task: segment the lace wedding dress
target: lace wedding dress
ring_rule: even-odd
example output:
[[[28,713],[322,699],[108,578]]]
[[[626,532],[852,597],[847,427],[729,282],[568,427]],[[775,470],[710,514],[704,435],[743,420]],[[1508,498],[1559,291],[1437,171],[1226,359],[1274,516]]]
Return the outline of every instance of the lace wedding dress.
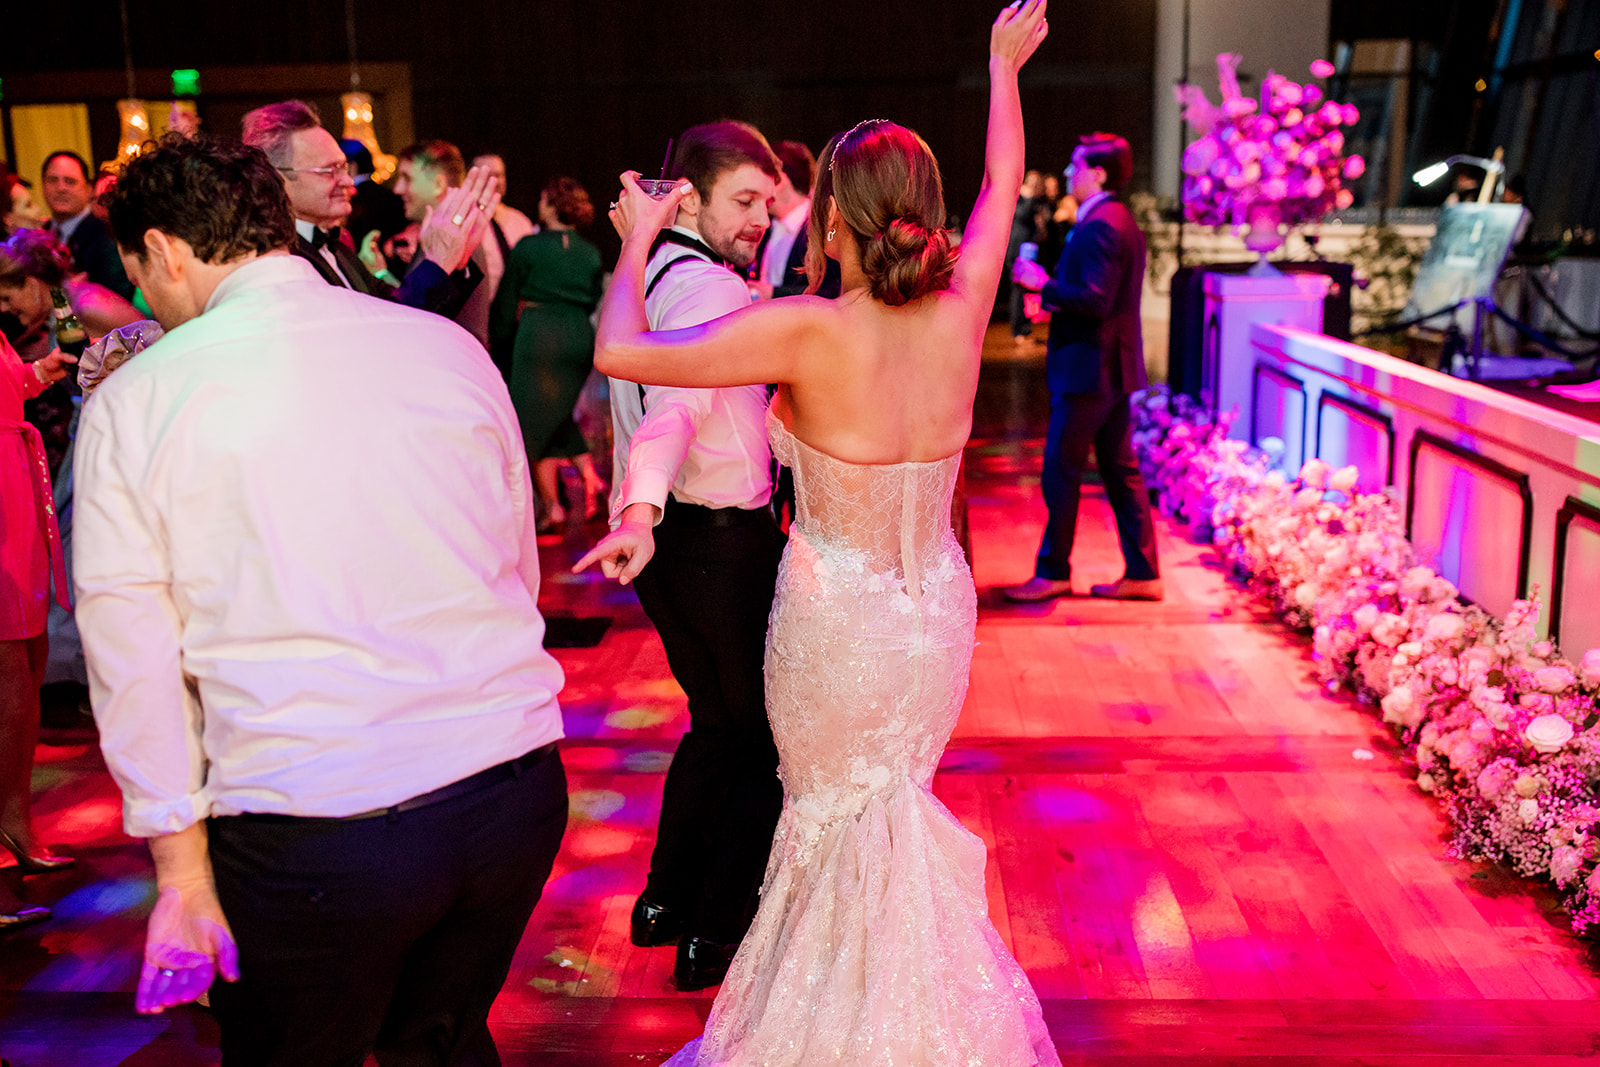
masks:
[[[775,456],[796,475],[797,515],[779,577],[766,654],[767,705],[779,751],[785,798],[756,917],[727,974],[703,1035],[672,1058],[666,1067],[922,1067],[1059,1065],[1032,987],[988,920],[984,882],[985,849],[930,792],[930,783],[965,696],[976,621],[975,587],[948,519],[959,454],[937,461],[865,466],[841,461],[801,443],[770,413],[769,432]]]

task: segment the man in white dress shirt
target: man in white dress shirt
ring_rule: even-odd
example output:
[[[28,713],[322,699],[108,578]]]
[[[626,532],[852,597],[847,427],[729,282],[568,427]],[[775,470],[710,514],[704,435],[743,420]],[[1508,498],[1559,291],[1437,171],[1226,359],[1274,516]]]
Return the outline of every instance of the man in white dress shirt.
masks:
[[[296,235],[282,185],[265,155],[250,146],[171,140],[128,163],[110,200],[110,221],[125,263],[167,331],[163,339],[109,376],[85,407],[77,447],[77,597],[103,754],[123,793],[125,830],[149,840],[158,888],[135,1005],[153,1013],[211,991],[226,1065],[356,1064],[375,1051],[383,1063],[499,1064],[486,1019],[552,864],[566,821],[559,666],[544,649],[531,486],[515,415],[500,377],[475,341],[450,320],[331,285],[287,247]]]
[[[577,570],[603,559],[622,582],[634,581],[642,606],[661,636],[673,674],[688,696],[691,722],[669,768],[649,879],[634,908],[631,934],[635,945],[678,944],[673,980],[683,990],[719,983],[751,920],[782,801],[777,752],[765,711],[763,668],[765,637],[784,540],[769,512],[771,454],[765,429],[766,389],[761,386],[713,389],[664,388],[611,380],[615,440],[612,520],[615,530],[578,563]],[[652,330],[696,326],[750,304],[747,282],[729,267],[749,268],[767,228],[779,163],[761,134],[744,123],[720,122],[691,128],[677,141],[677,175],[693,184],[672,228],[662,234],[647,266],[646,312]]]

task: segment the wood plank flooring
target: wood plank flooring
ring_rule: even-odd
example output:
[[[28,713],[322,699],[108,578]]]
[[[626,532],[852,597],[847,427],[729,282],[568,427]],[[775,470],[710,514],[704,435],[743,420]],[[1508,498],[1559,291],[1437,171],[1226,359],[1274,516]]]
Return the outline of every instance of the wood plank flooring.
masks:
[[[1396,745],[1368,713],[1317,685],[1301,638],[1280,628],[1227,579],[1212,554],[1163,521],[1158,530],[1168,600],[1159,604],[1102,603],[1079,597],[1026,608],[1005,604],[996,587],[1027,578],[1043,517],[1037,483],[1045,402],[1040,362],[1012,356],[1005,341],[985,367],[967,473],[980,620],[969,698],[934,785],[938,797],[987,844],[990,914],[1034,982],[1065,1064],[1516,1065],[1530,1067],[1591,1061],[1600,1051],[1600,970],[1591,944],[1570,936],[1550,894],[1495,869],[1446,857],[1446,826],[1433,800],[1412,786]],[[685,720],[684,699],[631,592],[564,570],[592,535],[575,526],[543,547],[546,612],[614,620],[598,647],[561,650],[573,814],[562,852],[491,1020],[507,1064],[655,1065],[701,1029],[712,993],[678,994],[670,987],[671,949],[637,949],[627,942],[628,910],[645,877],[664,770]],[[132,991],[152,888],[143,848],[120,834],[118,800],[89,731],[56,732],[39,748],[35,804],[43,834],[81,857],[76,870],[27,880],[28,896],[57,906],[52,922],[0,936],[0,1049],[15,1067],[216,1064],[216,1024],[199,1008],[147,1020],[131,1012]],[[1091,488],[1081,521],[1077,588],[1117,577],[1120,562],[1103,496]]]

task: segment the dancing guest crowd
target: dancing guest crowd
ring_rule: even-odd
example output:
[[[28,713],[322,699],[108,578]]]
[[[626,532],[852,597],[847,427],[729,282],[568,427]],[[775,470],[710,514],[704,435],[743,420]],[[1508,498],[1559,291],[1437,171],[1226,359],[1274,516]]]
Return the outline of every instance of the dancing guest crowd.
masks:
[[[29,814],[29,776],[52,641],[76,649],[129,833],[149,840],[159,894],[149,924],[136,1004],[145,1013],[208,997],[222,1024],[225,1063],[357,1063],[370,1052],[418,1063],[498,1063],[486,1018],[553,863],[567,818],[557,662],[543,648],[537,539],[577,514],[611,524],[582,562],[634,586],[689,700],[690,725],[667,776],[656,850],[630,925],[635,945],[677,945],[673,980],[684,990],[716,985],[735,967],[706,1034],[673,1062],[719,1062],[794,1043],[808,1012],[791,982],[832,1011],[892,969],[942,969],[910,994],[893,983],[865,990],[873,1012],[804,1046],[929,1042],[977,1056],[1000,1041],[1023,1062],[1056,1063],[1028,982],[967,892],[983,861],[927,788],[966,685],[972,581],[949,535],[950,492],[969,420],[981,338],[1003,283],[1019,339],[1052,310],[1052,525],[1021,601],[1065,594],[1079,469],[1090,440],[1130,498],[1145,494],[1124,468],[1127,393],[1142,380],[1137,301],[1144,250],[1115,196],[1130,172],[1125,140],[1094,139],[1074,154],[1067,196],[1054,176],[1025,173],[1016,74],[1047,33],[1044,0],[1005,9],[992,30],[986,180],[958,251],[945,221],[939,166],[916,133],[879,120],[837,135],[821,153],[727,120],[679,133],[674,188],[646,193],[629,174],[608,214],[625,241],[616,282],[606,290],[590,192],[559,174],[540,187],[536,220],[504,204],[505,161],[432,139],[405,148],[390,188],[375,182],[366,148],[334,138],[311,105],[287,100],[247,113],[237,138],[170,135],[126,164],[99,198],[88,163],[69,151],[50,155],[40,173],[47,219],[22,178],[0,171],[7,235],[0,259],[0,839],[26,877],[73,863],[40,842]],[[851,551],[882,566],[916,613],[955,628],[946,643],[890,638],[868,709],[813,728],[855,702],[813,678],[812,655],[854,655],[779,569],[787,553]],[[939,938],[867,945],[877,920],[804,873],[839,863],[836,823],[873,813],[930,849],[919,875],[864,829],[854,861],[914,882],[907,899],[942,901]],[[1147,513],[1118,514],[1129,575],[1097,596],[1160,597]],[[574,412],[587,383],[605,380],[616,438],[610,498]],[[888,963],[859,975],[800,975],[838,940]],[[0,928],[48,919],[0,881]],[[775,457],[792,469],[793,537],[775,517]],[[891,526],[860,487],[892,476],[897,501]],[[822,591],[857,612],[883,589]],[[906,677],[946,679],[938,693],[901,684]],[[583,495],[563,499],[568,464]],[[1080,210],[1087,240],[1067,239]]]

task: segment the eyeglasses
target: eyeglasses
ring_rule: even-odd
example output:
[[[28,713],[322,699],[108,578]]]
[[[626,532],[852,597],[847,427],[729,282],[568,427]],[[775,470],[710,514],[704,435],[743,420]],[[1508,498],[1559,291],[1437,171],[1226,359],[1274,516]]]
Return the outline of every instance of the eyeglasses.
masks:
[[[349,175],[351,171],[351,164],[346,160],[329,166],[312,168],[275,167],[280,173],[305,173],[334,178]]]

